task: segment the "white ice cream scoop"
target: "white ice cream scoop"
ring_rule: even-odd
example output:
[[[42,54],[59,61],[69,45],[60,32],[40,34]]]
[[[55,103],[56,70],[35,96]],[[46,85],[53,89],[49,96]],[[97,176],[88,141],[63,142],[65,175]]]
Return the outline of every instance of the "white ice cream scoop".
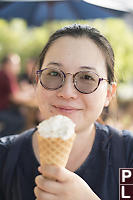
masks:
[[[42,137],[49,138],[61,138],[62,140],[66,140],[72,137],[72,136],[75,132],[75,125],[71,119],[65,116],[61,115],[57,115],[53,117],[52,117],[47,120],[42,121],[37,127],[38,131],[38,132]]]

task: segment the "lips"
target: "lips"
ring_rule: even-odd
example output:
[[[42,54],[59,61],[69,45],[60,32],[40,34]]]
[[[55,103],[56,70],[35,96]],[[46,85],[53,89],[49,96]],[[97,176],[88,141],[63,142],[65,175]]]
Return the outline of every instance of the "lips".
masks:
[[[52,105],[57,111],[65,113],[72,113],[82,110],[75,107],[70,106],[58,105]]]

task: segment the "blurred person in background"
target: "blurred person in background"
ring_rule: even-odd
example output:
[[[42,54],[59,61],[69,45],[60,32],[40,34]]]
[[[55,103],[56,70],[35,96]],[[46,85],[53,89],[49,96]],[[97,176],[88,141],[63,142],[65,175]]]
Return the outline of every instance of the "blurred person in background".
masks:
[[[21,68],[20,57],[16,54],[10,54],[6,56],[2,60],[1,64],[0,73],[0,137],[10,134],[16,134],[18,133],[25,128],[25,117],[22,113],[20,107],[23,104],[29,100],[29,94],[22,91],[19,86],[18,81],[18,76],[20,72]]]
[[[31,58],[27,59],[27,60],[25,64],[25,67],[24,72],[20,74],[19,78],[19,82],[22,87],[24,86],[22,85],[32,85],[33,84],[33,80],[32,71],[34,67],[35,67],[37,62],[36,59],[32,58]]]
[[[19,85],[22,91],[26,93],[27,93],[27,92],[31,94],[31,97],[34,93],[34,89],[33,84],[34,80],[33,73],[33,69],[36,67],[37,61],[35,58],[31,57],[26,60],[25,65],[24,72],[20,74],[19,79]],[[42,117],[39,111],[36,107],[36,103],[33,98],[28,104],[27,102],[27,107],[25,104],[25,109],[23,106],[23,112],[26,116],[30,116],[28,118],[28,123],[27,127],[30,128],[34,125],[33,124],[35,125],[42,120]]]

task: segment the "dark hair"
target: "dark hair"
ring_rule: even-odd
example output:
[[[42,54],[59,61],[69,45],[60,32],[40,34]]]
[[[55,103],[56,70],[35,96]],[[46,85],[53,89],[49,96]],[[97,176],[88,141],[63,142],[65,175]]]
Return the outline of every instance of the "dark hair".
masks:
[[[114,53],[112,48],[108,40],[96,29],[92,27],[86,25],[72,24],[74,25],[66,26],[63,28],[58,30],[50,36],[50,37],[48,41],[42,51],[40,55],[39,62],[39,69],[41,69],[46,54],[50,46],[59,38],[66,36],[70,36],[76,38],[80,37],[84,37],[92,39],[95,43],[102,51],[104,55],[105,56],[107,69],[109,83],[110,82],[114,81]]]

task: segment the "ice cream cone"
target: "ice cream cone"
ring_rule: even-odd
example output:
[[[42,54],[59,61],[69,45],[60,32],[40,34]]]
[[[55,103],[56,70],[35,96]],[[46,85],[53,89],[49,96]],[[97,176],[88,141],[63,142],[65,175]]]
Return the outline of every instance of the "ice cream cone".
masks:
[[[72,120],[67,117],[61,115],[57,115],[57,116],[52,117],[47,120],[45,120],[42,122],[37,126],[38,130],[37,131],[38,145],[40,161],[40,163],[43,167],[46,164],[48,164],[60,166],[65,167],[67,163],[72,147],[74,140],[76,135],[74,130],[75,126],[75,125],[72,121]]]
[[[75,134],[70,138],[66,140],[62,140],[61,138],[46,138],[42,137],[38,132],[37,136],[38,140],[39,152],[40,159],[40,163],[43,167],[46,164],[50,164],[54,165],[61,166],[65,167],[67,163],[69,156],[73,143],[73,142],[75,138]]]

